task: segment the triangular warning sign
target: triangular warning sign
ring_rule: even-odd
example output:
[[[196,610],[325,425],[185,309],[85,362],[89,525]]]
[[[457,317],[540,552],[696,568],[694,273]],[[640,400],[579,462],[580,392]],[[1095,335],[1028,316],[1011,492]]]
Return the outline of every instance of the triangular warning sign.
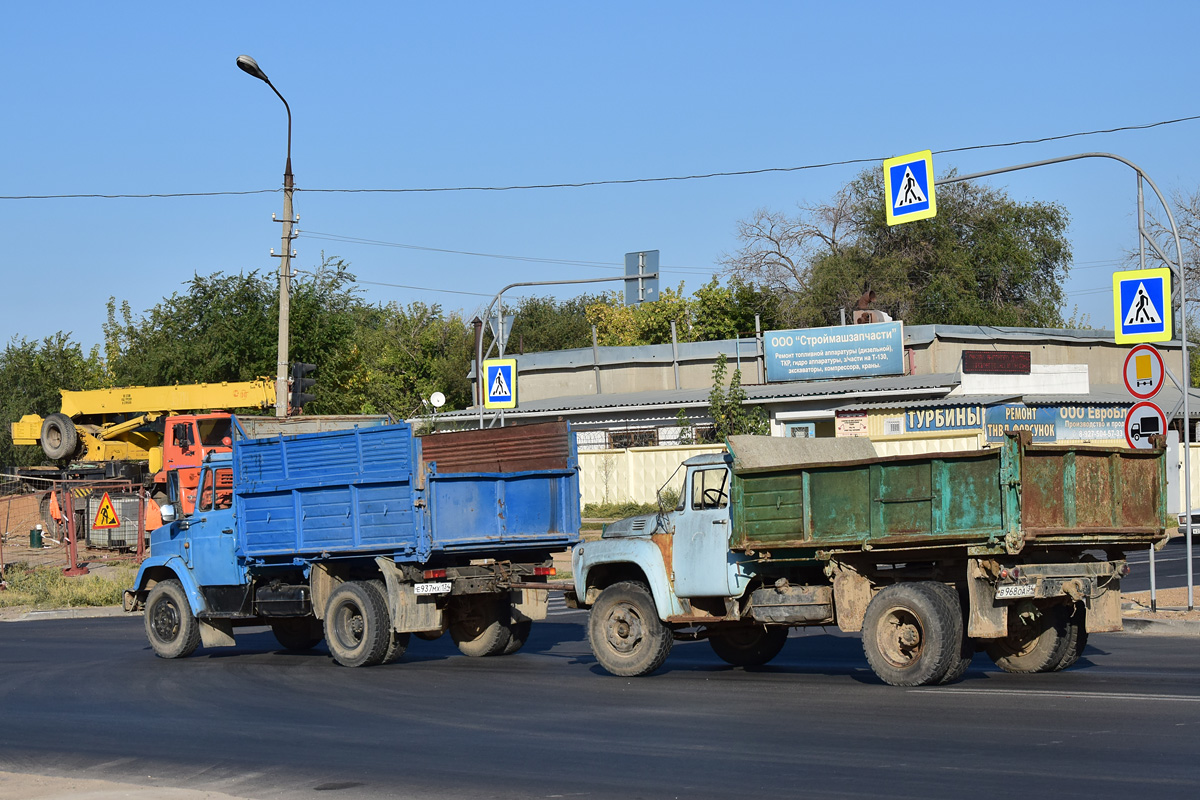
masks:
[[[104,529],[117,528],[121,524],[108,493],[105,492],[93,523],[93,529]]]
[[[906,166],[904,176],[899,185],[893,208],[898,209],[911,205],[927,202],[927,198],[915,177],[910,166]]]
[[[1162,317],[1146,289],[1144,283],[1139,282],[1138,286],[1124,321],[1123,326],[1132,326],[1149,324],[1162,325]]]
[[[503,369],[497,369],[495,373],[495,378],[488,393],[494,398],[505,398],[511,396],[511,391],[506,382]]]

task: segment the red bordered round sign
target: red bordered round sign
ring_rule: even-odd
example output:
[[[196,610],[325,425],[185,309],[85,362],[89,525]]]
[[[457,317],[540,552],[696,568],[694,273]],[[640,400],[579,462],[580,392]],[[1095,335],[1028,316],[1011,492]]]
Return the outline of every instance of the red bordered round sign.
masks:
[[[1133,396],[1141,400],[1148,400],[1157,394],[1163,385],[1166,375],[1162,356],[1156,348],[1148,344],[1141,344],[1131,349],[1124,360],[1123,377],[1126,388]]]
[[[1166,430],[1166,419],[1163,410],[1152,402],[1141,402],[1136,404],[1128,411],[1125,423],[1125,436],[1129,447],[1136,449],[1151,449],[1150,436],[1165,434]]]

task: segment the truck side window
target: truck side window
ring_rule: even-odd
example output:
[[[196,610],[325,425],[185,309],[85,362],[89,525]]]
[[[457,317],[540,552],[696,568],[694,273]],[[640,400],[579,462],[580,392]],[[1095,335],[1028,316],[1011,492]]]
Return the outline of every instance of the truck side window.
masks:
[[[198,508],[204,511],[226,509],[232,507],[232,470],[228,469],[216,470],[205,470]],[[216,489],[214,494],[214,475],[216,480]]]
[[[694,510],[724,508],[728,505],[728,494],[726,487],[729,472],[724,468],[697,470],[693,473],[692,482],[692,499],[691,506]]]

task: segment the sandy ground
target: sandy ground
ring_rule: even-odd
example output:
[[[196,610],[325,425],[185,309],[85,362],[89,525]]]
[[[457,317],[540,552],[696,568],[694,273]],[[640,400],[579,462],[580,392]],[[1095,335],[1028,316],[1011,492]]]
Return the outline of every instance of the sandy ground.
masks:
[[[141,786],[133,784],[77,778],[59,778],[0,771],[0,800],[250,800],[246,798],[218,792],[204,791],[157,786]]]
[[[1200,590],[1193,586],[1193,600],[1197,605],[1192,611],[1187,611],[1187,587],[1157,590],[1156,601],[1157,612],[1151,612],[1151,600],[1149,591],[1123,594],[1123,616],[1148,619],[1172,619],[1194,621],[1200,621]]]

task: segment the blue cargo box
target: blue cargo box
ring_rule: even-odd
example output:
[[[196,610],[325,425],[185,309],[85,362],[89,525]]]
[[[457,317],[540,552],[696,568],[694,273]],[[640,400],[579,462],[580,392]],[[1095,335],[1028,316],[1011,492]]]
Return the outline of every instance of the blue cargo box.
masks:
[[[572,432],[564,423],[414,437],[411,427],[403,422],[387,426],[236,441],[233,448],[235,513],[241,553],[254,558],[311,556],[321,554],[388,553],[400,560],[426,561],[435,552],[572,546],[578,539],[579,521],[578,461]]]

